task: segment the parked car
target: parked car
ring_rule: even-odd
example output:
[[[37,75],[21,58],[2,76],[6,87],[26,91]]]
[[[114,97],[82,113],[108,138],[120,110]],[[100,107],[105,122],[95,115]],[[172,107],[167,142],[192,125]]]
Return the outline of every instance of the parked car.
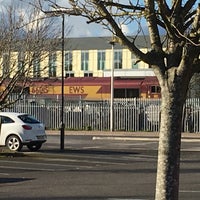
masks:
[[[45,132],[45,128],[44,124],[40,122],[32,116],[28,114],[24,113],[8,112],[0,112],[0,146],[7,146],[10,150],[15,151],[19,151],[22,149],[23,145],[27,146],[29,150],[34,151],[35,151],[39,150],[44,142],[46,142],[47,138]]]

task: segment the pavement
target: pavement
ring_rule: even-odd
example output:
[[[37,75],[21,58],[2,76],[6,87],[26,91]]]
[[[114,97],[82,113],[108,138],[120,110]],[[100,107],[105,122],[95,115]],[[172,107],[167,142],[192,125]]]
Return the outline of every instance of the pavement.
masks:
[[[159,132],[136,132],[116,131],[91,131],[67,131],[66,129],[65,133],[66,137],[67,135],[82,136],[86,135],[88,136],[92,136],[93,138],[92,137],[93,140],[98,139],[120,140],[132,140],[136,139],[138,140],[143,139],[145,138],[147,140],[158,140],[159,136]],[[24,153],[22,152],[14,152],[9,150],[5,147],[0,147],[0,157],[5,156],[11,156],[13,157],[24,156]],[[198,140],[200,141],[200,133],[182,133],[182,139],[185,140],[189,139],[191,142],[191,139]],[[46,130],[47,137],[49,135],[60,135],[60,130]],[[53,153],[57,153],[59,152],[55,152]],[[39,155],[39,154],[40,153],[36,154]]]
[[[93,130],[87,131],[73,131],[69,130],[71,131],[65,131],[65,135],[82,135],[101,136],[105,136],[111,137],[109,136],[116,137],[159,137],[159,132],[149,132],[141,131],[136,132],[124,131],[91,131]],[[182,138],[191,138],[200,139],[200,133],[182,133]],[[48,135],[60,135],[60,130],[47,130],[46,133]]]

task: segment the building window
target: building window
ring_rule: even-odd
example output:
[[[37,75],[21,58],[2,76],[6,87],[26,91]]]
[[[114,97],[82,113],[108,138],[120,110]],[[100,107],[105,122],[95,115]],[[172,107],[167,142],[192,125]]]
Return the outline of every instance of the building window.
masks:
[[[72,52],[66,52],[65,55],[65,61],[64,59],[65,67],[65,71],[72,71]]]
[[[36,78],[41,77],[40,70],[40,59],[37,57],[36,56],[33,60],[33,77]]]
[[[56,77],[56,67],[57,69],[56,64],[56,53],[50,53],[49,58],[49,77]]]
[[[160,86],[151,86],[151,93],[160,93],[161,91],[161,90]]]
[[[89,72],[85,72],[84,75],[84,77],[93,77],[93,73]]]
[[[24,65],[25,57],[24,52],[20,51],[18,54],[18,70],[24,70]]]
[[[5,77],[9,77],[10,72],[9,74],[10,68],[10,57],[9,53],[3,53],[3,60],[2,64],[3,68],[3,76]]]
[[[88,51],[85,51],[81,52],[81,70],[86,71],[88,70],[89,60],[89,52]]]
[[[131,57],[132,69],[138,69],[138,63],[137,62],[138,60],[134,54],[132,52]]]
[[[66,79],[68,77],[74,77],[74,73],[72,72],[67,72],[65,75]]]
[[[122,51],[120,50],[115,50],[114,53],[114,69],[122,69]]]
[[[114,98],[139,98],[139,89],[135,88],[130,88],[132,89],[126,88],[123,89],[119,88],[121,89],[116,88],[115,90],[114,88]]]
[[[105,51],[98,51],[98,70],[104,70],[105,68]]]

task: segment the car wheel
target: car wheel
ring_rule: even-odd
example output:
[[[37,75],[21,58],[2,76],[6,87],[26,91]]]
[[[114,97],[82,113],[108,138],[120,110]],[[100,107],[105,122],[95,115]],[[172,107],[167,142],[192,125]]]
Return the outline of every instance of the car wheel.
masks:
[[[21,141],[18,136],[14,135],[11,135],[11,137],[10,135],[6,141],[6,146],[10,149],[8,150],[15,151],[20,151],[21,150],[23,145],[22,145]]]
[[[28,143],[27,148],[32,151],[36,151],[40,149],[42,145],[43,144],[37,143],[39,144],[29,144]]]

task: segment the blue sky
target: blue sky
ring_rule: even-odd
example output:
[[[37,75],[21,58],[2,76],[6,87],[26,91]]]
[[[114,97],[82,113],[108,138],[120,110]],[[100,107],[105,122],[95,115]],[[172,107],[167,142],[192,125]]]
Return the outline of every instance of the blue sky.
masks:
[[[72,26],[71,34],[70,32],[69,36],[76,37],[96,36],[98,37],[105,36],[110,36],[111,34],[108,30],[104,29],[101,25],[93,23],[91,24],[87,24],[86,21],[88,20],[82,17],[72,16],[66,16],[67,25]],[[138,24],[136,21],[135,23],[131,23],[130,25],[123,26],[123,28],[124,32],[128,35],[133,35],[137,34],[138,28]],[[143,20],[142,22],[141,20],[141,24],[143,31],[144,32],[140,34],[148,34],[148,29],[146,23],[147,22]],[[62,6],[64,7],[68,7],[68,0],[56,0],[57,4]],[[131,0],[120,0],[120,3],[127,3]],[[171,0],[167,0],[169,6],[171,6]],[[160,34],[164,33],[162,28],[161,30],[160,28]],[[183,0],[183,3],[187,2],[187,0]],[[140,3],[144,2],[142,1],[144,0],[140,0]],[[198,2],[197,0],[196,5]],[[25,1],[27,0],[23,0]]]
[[[91,23],[92,24],[87,24],[87,19],[82,17],[74,16],[66,16],[66,20],[69,25],[73,27],[72,28],[70,35],[74,37],[78,37],[93,36],[97,36],[99,37],[104,36],[108,36],[112,35],[109,31],[104,28],[99,24]],[[123,28],[124,32],[128,35],[133,35],[137,33],[138,28],[136,22],[135,24],[127,26],[124,25]],[[65,7],[69,6],[68,5],[66,0],[57,0],[57,3],[62,6]],[[123,3],[122,1],[126,1],[127,3],[127,0],[122,0],[121,1],[121,3]],[[147,30],[146,28],[145,31]]]
[[[82,17],[72,16],[66,16],[65,18],[65,22],[66,26],[72,27],[70,33],[68,33],[68,37],[88,37],[92,36],[99,37],[106,36],[110,36],[111,34],[108,30],[104,29],[101,25],[93,23],[92,24],[88,24],[86,23],[87,19]],[[30,2],[34,3],[34,0],[0,0],[0,2],[1,8],[7,5],[15,5],[13,4],[19,5],[19,3],[22,9],[21,12],[26,12],[26,10],[27,6],[31,6],[27,3]],[[135,23],[134,28],[132,25],[132,29],[130,26],[123,26],[124,31],[125,29],[126,34],[135,34],[137,30],[137,27]],[[67,0],[58,0],[56,1],[59,5],[64,6],[68,6]],[[61,20],[58,19],[57,21],[58,25],[57,23],[55,26],[59,26],[59,22],[61,26]],[[130,30],[131,28],[131,32]]]
[[[92,36],[99,37],[106,36],[110,36],[111,34],[108,30],[104,29],[101,25],[93,23],[91,24],[87,24],[87,19],[82,17],[76,16],[65,16],[65,22],[66,26],[71,27],[71,28],[70,34],[69,32],[67,36],[70,37],[88,37]],[[18,5],[20,4],[22,11],[26,13],[27,6],[31,6],[27,3],[29,2],[33,3],[37,1],[38,0],[0,0],[0,4],[1,8],[2,8],[7,5],[14,5],[14,4]],[[127,35],[134,35],[137,33],[138,27],[137,22],[133,24],[127,26],[123,26],[123,30],[125,31]],[[56,3],[64,7],[68,7],[68,0],[56,0]],[[146,25],[146,24],[143,20],[142,25],[144,33],[144,35],[148,33]],[[56,25],[54,26],[58,27],[60,23],[60,28],[61,26],[61,19],[60,21],[58,17]],[[122,3],[128,0],[121,0],[120,2]]]

